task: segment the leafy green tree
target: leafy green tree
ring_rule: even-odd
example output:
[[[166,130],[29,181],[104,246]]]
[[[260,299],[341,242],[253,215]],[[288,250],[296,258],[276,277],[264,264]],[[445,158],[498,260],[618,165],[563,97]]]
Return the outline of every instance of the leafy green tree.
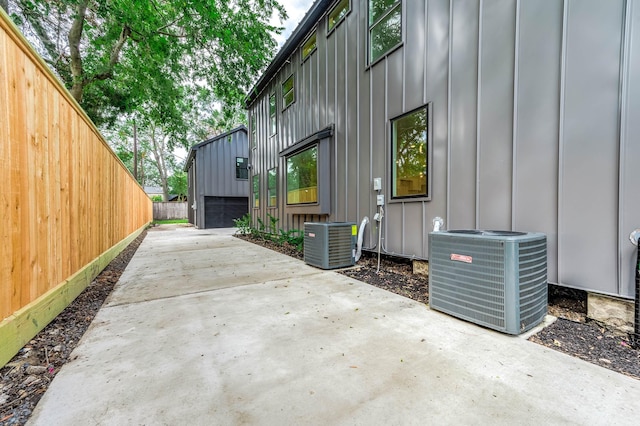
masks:
[[[180,170],[175,170],[172,175],[168,177],[169,193],[178,195],[178,201],[186,201],[186,196],[188,188],[188,180],[187,175],[184,171]]]
[[[8,0],[13,18],[70,90],[96,124],[113,123],[119,114],[133,111],[147,102],[171,104],[171,98],[165,98],[183,86],[186,81],[200,81],[223,105],[233,107],[241,101],[256,75],[265,67],[277,48],[272,34],[282,30],[268,23],[275,12],[282,19],[287,15],[277,0],[147,0],[50,0],[46,1],[24,0]]]

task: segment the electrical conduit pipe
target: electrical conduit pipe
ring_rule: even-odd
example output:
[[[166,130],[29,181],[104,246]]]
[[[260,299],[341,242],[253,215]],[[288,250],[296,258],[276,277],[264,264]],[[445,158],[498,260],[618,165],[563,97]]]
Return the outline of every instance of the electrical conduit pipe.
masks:
[[[365,216],[362,221],[359,228],[357,243],[357,250],[355,256],[355,262],[358,262],[361,256],[362,247],[364,235],[364,231],[366,226],[369,222],[369,217]]]

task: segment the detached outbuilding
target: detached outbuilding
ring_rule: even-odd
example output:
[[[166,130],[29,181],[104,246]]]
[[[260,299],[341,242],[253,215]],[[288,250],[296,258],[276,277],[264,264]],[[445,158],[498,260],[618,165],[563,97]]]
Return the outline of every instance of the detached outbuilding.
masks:
[[[434,218],[443,217],[446,229],[492,229],[546,233],[548,240],[548,279],[550,283],[628,299],[633,297],[635,248],[629,241],[629,233],[640,226],[640,142],[640,3],[632,0],[467,1],[453,0],[317,0],[245,99],[249,115],[253,221],[275,217],[283,229],[303,229],[305,222],[362,221],[364,216],[382,218],[380,225],[372,220],[364,233],[364,248],[413,259],[429,259],[428,237]]]
[[[211,228],[234,227],[234,219],[240,218],[248,212],[248,196],[249,192],[248,173],[248,132],[246,126],[240,126],[230,131],[204,141],[191,147],[184,169],[188,176],[188,221],[199,228]]]

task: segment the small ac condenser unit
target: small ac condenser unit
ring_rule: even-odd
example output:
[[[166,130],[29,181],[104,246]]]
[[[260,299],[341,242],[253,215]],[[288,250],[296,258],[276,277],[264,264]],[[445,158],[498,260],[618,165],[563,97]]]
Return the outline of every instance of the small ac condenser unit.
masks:
[[[429,233],[429,304],[434,309],[480,325],[510,334],[519,334],[532,328],[543,320],[547,312],[547,243],[545,234],[504,231],[452,230]]]
[[[357,232],[357,225],[353,222],[329,222],[325,223],[317,222],[304,222],[304,260],[307,264],[324,269],[332,269],[351,266],[355,264],[355,251]]]

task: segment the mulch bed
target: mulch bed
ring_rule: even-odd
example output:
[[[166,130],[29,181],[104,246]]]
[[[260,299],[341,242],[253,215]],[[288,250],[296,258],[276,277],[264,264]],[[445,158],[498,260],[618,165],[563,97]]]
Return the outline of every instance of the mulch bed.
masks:
[[[26,423],[36,405],[61,367],[69,360],[69,356],[78,343],[113,288],[146,235],[145,230],[100,273],[88,287],[58,316],[27,344],[19,352],[7,365],[0,369],[0,425],[5,426],[22,425]]]
[[[4,367],[0,369],[0,426],[24,425],[38,402],[61,367],[68,361],[69,357],[119,278],[145,236],[145,231],[125,249],[87,288],[78,298],[32,340]],[[584,292],[558,287],[550,286],[549,297],[549,313],[560,318],[551,325],[530,338],[531,341],[568,354],[640,380],[640,351],[631,348],[628,335],[613,332],[586,318],[586,298]],[[377,258],[374,254],[365,252],[356,267],[337,271],[348,276],[426,304],[428,300],[428,278],[412,274],[412,264],[407,260],[382,256],[380,262],[380,270],[377,272]],[[303,256],[293,245],[279,243],[250,235],[238,235],[238,237],[302,260]]]

